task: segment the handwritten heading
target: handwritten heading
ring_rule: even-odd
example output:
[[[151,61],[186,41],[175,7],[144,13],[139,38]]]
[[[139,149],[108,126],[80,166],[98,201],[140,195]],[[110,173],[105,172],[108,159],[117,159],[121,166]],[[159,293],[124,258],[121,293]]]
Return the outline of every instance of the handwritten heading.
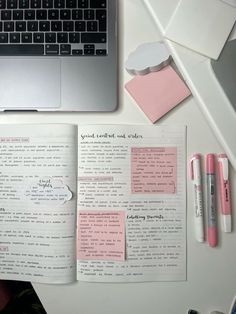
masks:
[[[82,140],[87,139],[116,139],[114,138],[121,139],[139,139],[143,138],[143,136],[139,134],[136,133],[132,134],[124,134],[126,133],[120,134],[110,133],[104,132],[106,133],[98,134],[93,133],[89,134],[81,134],[81,138]]]

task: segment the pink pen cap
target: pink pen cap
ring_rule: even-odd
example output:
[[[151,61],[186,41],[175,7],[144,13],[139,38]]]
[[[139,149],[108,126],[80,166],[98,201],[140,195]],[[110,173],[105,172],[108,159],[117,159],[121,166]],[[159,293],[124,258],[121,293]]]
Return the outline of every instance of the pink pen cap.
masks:
[[[207,154],[206,159],[206,173],[209,174],[215,174],[215,161],[214,154]]]

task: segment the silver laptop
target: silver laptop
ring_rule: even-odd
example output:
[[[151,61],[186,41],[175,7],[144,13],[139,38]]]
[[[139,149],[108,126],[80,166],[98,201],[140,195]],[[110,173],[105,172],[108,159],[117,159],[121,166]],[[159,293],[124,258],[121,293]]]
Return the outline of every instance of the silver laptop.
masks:
[[[117,104],[117,0],[0,0],[0,111],[13,110],[62,111],[115,111]]]

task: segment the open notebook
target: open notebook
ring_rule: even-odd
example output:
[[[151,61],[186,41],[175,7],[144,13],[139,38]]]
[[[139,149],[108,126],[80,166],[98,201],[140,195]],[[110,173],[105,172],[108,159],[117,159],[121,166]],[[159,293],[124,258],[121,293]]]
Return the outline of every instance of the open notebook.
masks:
[[[236,169],[236,143],[235,139],[236,129],[236,112],[235,108],[229,100],[224,91],[220,83],[212,70],[211,62],[210,58],[203,56],[178,44],[166,39],[164,39],[170,50],[173,58],[191,91],[198,103],[203,113],[228,156],[234,169]],[[171,17],[179,2],[178,0],[143,0],[146,6],[154,19],[160,31],[163,35]],[[236,37],[236,32],[234,28],[230,38]]]
[[[104,125],[84,126],[46,124],[48,125],[0,125],[0,188],[0,279],[22,280],[45,283],[68,283],[76,280],[110,282],[141,281],[173,281],[186,279],[186,227],[185,132],[185,127],[176,127]]]

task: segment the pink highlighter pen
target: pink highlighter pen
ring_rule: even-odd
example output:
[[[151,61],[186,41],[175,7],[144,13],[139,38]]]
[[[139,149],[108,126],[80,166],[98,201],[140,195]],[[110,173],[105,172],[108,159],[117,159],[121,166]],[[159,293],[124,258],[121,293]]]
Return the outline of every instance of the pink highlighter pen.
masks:
[[[217,225],[216,218],[216,190],[215,169],[215,162],[214,155],[209,153],[206,157],[206,166],[207,188],[207,215],[208,219],[207,234],[208,242],[211,247],[215,247],[217,244],[217,228],[216,223]]]

